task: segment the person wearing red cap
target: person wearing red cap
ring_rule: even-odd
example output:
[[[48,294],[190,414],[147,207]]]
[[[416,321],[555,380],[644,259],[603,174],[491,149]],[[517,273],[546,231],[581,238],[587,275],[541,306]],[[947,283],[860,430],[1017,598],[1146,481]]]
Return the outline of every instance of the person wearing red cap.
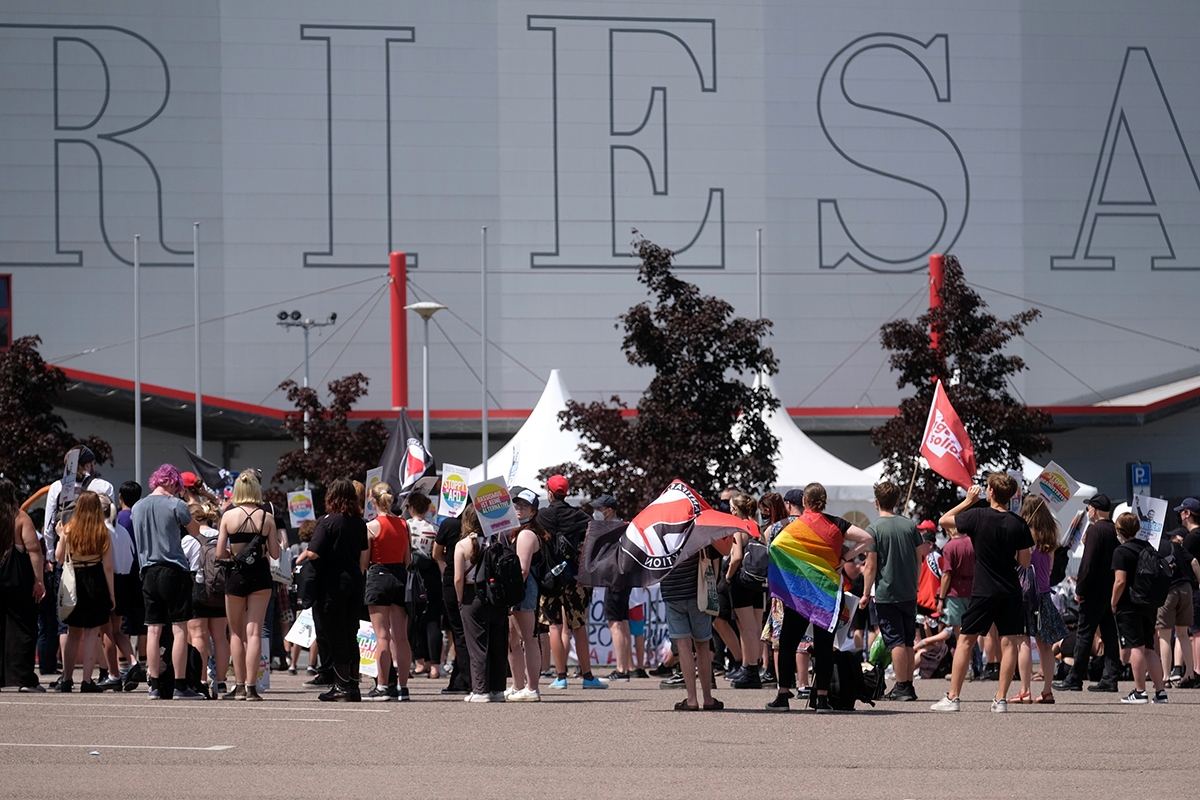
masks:
[[[587,622],[591,599],[591,590],[580,586],[575,580],[590,515],[565,501],[570,489],[567,479],[561,475],[553,475],[545,483],[551,502],[538,512],[538,522],[550,533],[558,533],[565,537],[576,553],[575,563],[567,565],[571,579],[562,594],[557,597],[542,596],[539,600],[539,615],[543,624],[550,628],[551,652],[556,671],[556,680],[551,683],[550,689],[566,689],[568,647],[564,635],[564,628],[574,636],[583,689],[605,689],[607,684],[594,676],[591,671]]]

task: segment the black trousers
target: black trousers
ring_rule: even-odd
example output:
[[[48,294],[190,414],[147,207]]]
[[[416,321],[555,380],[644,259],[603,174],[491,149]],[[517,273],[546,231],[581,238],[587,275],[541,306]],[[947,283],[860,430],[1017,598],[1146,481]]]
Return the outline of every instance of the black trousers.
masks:
[[[508,639],[507,612],[492,605],[472,587],[468,587],[464,593],[461,613],[467,648],[470,653],[471,690],[477,694],[485,694],[503,692],[506,686],[507,672]]]
[[[33,599],[33,575],[29,555],[12,549],[0,565],[0,649],[0,686],[33,686],[39,683],[34,671],[34,658],[38,633],[37,606]]]
[[[453,665],[453,669],[448,688],[452,690],[463,691],[471,691],[470,670],[471,659],[466,641],[462,619],[455,589],[452,585],[443,588],[443,596],[446,617],[455,646],[455,659]]]
[[[1102,601],[1094,602],[1086,601],[1080,604],[1073,666],[1067,680],[1082,683],[1088,680],[1088,669],[1091,656],[1091,649],[1096,631],[1099,630],[1104,648],[1103,658],[1104,664],[1102,677],[1100,682],[1107,685],[1116,685],[1121,671],[1119,639],[1114,616],[1107,598]]]
[[[43,676],[57,673],[59,642],[59,625],[57,609],[57,596],[62,568],[56,565],[55,569],[44,573],[45,596],[37,608],[38,624],[37,654],[39,671]]]
[[[779,690],[796,688],[796,652],[810,623],[808,619],[797,612],[785,606],[780,632],[778,654],[778,686]],[[834,634],[814,626],[812,655],[815,669],[814,689],[827,691],[830,687],[832,679]]]
[[[325,639],[318,644],[322,665],[350,665],[350,673],[345,675],[338,674],[337,679],[347,681],[355,672],[360,659],[357,639],[362,598],[362,590],[360,586],[356,597],[353,591],[333,591],[320,598],[314,606],[314,621],[319,620],[320,630]]]

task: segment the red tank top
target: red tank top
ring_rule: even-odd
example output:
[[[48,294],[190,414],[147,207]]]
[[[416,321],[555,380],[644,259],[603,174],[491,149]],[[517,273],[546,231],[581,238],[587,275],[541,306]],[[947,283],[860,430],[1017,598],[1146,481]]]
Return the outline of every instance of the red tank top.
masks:
[[[390,564],[403,563],[407,560],[410,538],[408,528],[405,522],[402,518],[390,516],[381,516],[376,519],[380,527],[379,534],[371,541],[371,562],[378,564]]]

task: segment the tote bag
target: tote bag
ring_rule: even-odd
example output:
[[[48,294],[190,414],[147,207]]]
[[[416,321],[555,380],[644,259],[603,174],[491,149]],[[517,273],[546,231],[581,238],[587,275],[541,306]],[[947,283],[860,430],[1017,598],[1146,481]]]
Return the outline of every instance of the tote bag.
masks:
[[[67,560],[63,567],[58,593],[59,615],[60,620],[70,615],[78,603],[78,594],[74,567],[68,548]]]
[[[712,616],[717,616],[719,612],[719,598],[717,588],[717,579],[713,560],[701,558],[699,564],[697,590],[697,605],[700,610]]]

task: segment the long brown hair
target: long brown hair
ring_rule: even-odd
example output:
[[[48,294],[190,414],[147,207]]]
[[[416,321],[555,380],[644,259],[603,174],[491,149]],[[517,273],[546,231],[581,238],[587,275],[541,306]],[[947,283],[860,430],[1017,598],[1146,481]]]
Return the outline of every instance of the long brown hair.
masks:
[[[13,546],[15,538],[15,527],[20,504],[16,488],[12,481],[4,477],[0,477],[0,559],[6,556]]]
[[[334,480],[329,486],[326,493],[325,502],[326,510],[328,514],[338,513],[348,516],[361,516],[362,510],[354,484],[345,478]]]
[[[73,516],[66,528],[69,535],[69,552],[73,558],[90,558],[104,555],[111,548],[111,538],[106,525],[103,509],[98,496],[95,492],[85,491],[78,498]]]
[[[764,524],[769,526],[781,520],[785,519],[787,515],[782,496],[776,492],[770,492],[763,495],[759,501],[760,511],[763,511],[764,520]]]
[[[468,503],[461,515],[461,523],[460,540],[469,537],[483,535],[477,512],[472,503]],[[478,539],[472,539],[471,565],[476,566],[481,552]]]
[[[1052,553],[1057,549],[1059,540],[1059,530],[1057,521],[1044,500],[1041,496],[1032,494],[1025,497],[1022,504],[1021,515],[1031,529],[1035,547],[1040,553]]]

